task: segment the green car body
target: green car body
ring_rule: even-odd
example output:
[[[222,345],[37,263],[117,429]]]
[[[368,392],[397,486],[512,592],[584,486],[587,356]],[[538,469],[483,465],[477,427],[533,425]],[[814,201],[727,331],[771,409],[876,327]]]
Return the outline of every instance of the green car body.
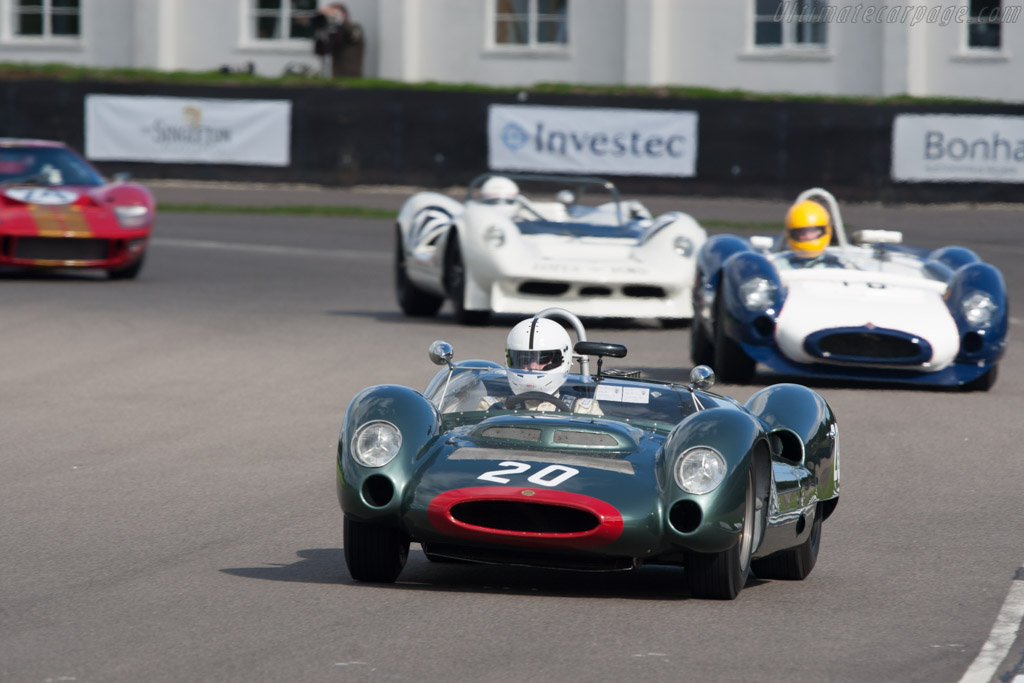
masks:
[[[646,564],[682,565],[693,596],[723,599],[735,598],[752,570],[761,578],[803,579],[813,567],[820,541],[821,522],[833,512],[839,496],[839,447],[836,420],[826,401],[813,390],[794,384],[775,385],[755,393],[746,404],[690,386],[603,373],[570,375],[563,393],[597,399],[602,413],[539,412],[521,407],[483,409],[479,394],[501,392],[505,369],[486,361],[465,361],[440,371],[423,393],[397,385],[378,385],[361,391],[348,406],[338,444],[337,493],[345,518],[345,553],[350,572],[357,580],[394,581],[403,567],[410,540],[421,544],[427,557],[584,570],[630,569]],[[726,465],[720,483],[707,493],[694,493],[682,487],[679,460],[691,453],[713,466],[717,461],[711,448]],[[354,453],[373,430],[401,436],[396,455],[384,464],[369,466]]]

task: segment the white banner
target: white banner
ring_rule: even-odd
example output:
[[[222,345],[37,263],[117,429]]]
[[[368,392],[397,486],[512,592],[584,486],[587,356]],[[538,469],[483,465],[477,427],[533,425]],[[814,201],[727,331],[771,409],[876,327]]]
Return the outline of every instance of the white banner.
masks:
[[[933,114],[900,114],[893,120],[891,180],[902,182],[989,182],[1024,183],[1024,117],[1009,116]]]
[[[288,166],[290,162],[291,103],[287,100],[242,100],[139,96],[87,95],[85,103],[85,156],[90,159],[99,160]]]
[[[691,111],[674,111],[517,105],[490,105],[488,121],[489,169],[561,173],[692,177],[696,174],[698,113]]]

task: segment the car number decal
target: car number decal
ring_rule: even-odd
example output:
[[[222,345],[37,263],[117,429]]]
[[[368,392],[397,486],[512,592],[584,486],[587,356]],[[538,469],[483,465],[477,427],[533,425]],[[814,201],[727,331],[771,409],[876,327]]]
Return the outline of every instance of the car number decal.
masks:
[[[56,189],[42,188],[12,188],[5,191],[6,196],[21,202],[40,205],[58,205],[69,204],[75,201],[80,195],[76,192]]]
[[[577,469],[561,465],[548,465],[527,478],[528,482],[540,486],[555,487],[579,473]],[[507,484],[512,480],[504,475],[516,475],[525,473],[531,469],[531,464],[512,461],[504,461],[499,464],[503,469],[488,471],[476,477],[481,480],[502,484]]]

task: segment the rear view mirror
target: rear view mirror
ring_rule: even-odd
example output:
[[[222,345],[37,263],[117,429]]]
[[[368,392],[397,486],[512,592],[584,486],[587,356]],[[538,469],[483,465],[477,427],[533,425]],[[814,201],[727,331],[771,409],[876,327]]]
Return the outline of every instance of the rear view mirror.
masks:
[[[451,361],[453,357],[453,348],[450,343],[442,340],[438,340],[431,343],[428,349],[428,355],[432,363],[436,365],[451,365]]]

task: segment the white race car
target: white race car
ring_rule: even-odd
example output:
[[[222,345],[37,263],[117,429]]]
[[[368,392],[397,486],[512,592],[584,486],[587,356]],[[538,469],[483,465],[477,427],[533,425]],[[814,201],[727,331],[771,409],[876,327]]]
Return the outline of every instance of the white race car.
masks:
[[[828,191],[816,187],[798,196],[797,204],[816,199],[827,211],[834,227],[831,244],[816,258],[802,260],[786,249],[786,240],[765,237],[746,240],[730,235],[717,235],[708,240],[698,256],[698,286],[694,292],[696,316],[691,328],[692,362],[712,364],[720,378],[730,382],[750,382],[759,363],[785,375],[961,387],[987,391],[996,381],[998,363],[1006,348],[1008,309],[1005,285],[999,271],[966,248],[951,246],[933,250],[903,246],[901,232],[886,230],[861,230],[847,237],[836,200]]]
[[[654,218],[639,201],[623,201],[614,185],[605,179],[588,177],[484,174],[471,181],[464,204],[437,192],[419,192],[406,201],[398,216],[395,271],[397,296],[402,309],[409,316],[433,316],[446,299],[451,299],[456,320],[463,324],[482,324],[492,312],[529,315],[547,306],[561,306],[584,318],[657,318],[670,325],[691,319],[695,255],[706,240],[706,231],[688,214],[673,211]],[[554,201],[532,201],[521,193],[516,181],[526,186],[555,183],[562,187]],[[606,196],[598,203],[583,204],[585,192],[596,189]]]

